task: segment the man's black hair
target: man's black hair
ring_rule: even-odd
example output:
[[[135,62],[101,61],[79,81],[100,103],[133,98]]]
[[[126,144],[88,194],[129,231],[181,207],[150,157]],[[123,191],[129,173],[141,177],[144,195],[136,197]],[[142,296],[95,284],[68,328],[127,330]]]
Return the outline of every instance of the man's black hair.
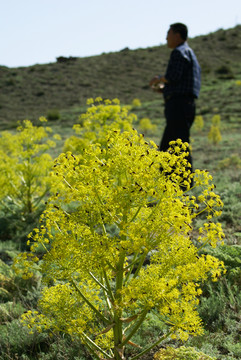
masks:
[[[185,41],[187,40],[188,33],[188,29],[186,25],[182,23],[173,23],[175,24],[171,24],[170,27],[173,31],[175,33],[179,33],[182,39]]]

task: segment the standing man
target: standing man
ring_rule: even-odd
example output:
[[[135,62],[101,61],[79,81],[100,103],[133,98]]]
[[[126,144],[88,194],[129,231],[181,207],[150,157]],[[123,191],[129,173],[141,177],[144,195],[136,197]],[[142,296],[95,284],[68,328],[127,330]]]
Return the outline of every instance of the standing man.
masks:
[[[150,86],[153,87],[160,84],[159,91],[163,92],[165,104],[165,111],[166,125],[160,145],[160,151],[166,151],[169,147],[169,141],[180,139],[184,142],[190,142],[189,138],[190,134],[190,129],[195,117],[195,100],[199,95],[201,80],[200,73],[201,75],[200,67],[196,57],[192,49],[188,46],[187,41],[188,30],[186,25],[179,23],[175,23],[170,26],[167,35],[167,44],[172,50],[166,72],[164,76],[155,76],[150,82]],[[191,154],[187,160],[192,164]]]

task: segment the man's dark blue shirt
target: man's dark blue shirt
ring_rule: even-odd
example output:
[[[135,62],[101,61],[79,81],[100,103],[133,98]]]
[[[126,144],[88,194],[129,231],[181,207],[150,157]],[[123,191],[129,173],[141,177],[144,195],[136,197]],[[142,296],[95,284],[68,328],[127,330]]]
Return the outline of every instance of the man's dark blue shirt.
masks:
[[[165,77],[168,81],[164,88],[164,98],[168,98],[169,96],[187,94],[193,95],[196,99],[199,95],[201,83],[201,70],[199,64],[195,55],[192,49],[188,46],[187,42],[186,42],[176,47],[173,51],[172,51],[166,72]]]

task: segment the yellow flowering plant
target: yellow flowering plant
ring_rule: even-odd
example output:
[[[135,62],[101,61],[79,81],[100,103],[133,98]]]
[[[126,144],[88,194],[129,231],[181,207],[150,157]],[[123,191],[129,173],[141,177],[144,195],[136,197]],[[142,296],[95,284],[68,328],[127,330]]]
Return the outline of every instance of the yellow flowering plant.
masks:
[[[195,117],[194,124],[194,128],[198,131],[202,131],[202,130],[204,126],[204,122],[203,117],[202,115],[198,115]]]
[[[220,224],[216,224],[210,220],[219,214],[222,203],[218,195],[214,194],[211,175],[204,171],[197,171],[191,176],[186,159],[188,146],[179,140],[171,143],[170,152],[159,152],[154,142],[148,142],[134,130],[122,131],[117,127],[104,131],[99,142],[90,144],[81,154],[63,153],[56,159],[52,175],[54,186],[50,197],[40,221],[40,227],[33,230],[29,237],[31,252],[20,255],[15,262],[16,271],[23,271],[25,276],[31,276],[34,267],[41,271],[45,284],[39,304],[40,312],[28,312],[23,315],[23,323],[31,329],[41,331],[47,330],[64,332],[80,339],[96,359],[124,360],[127,343],[135,346],[131,340],[138,331],[149,312],[155,312],[168,329],[131,359],[138,359],[168,336],[177,337],[184,340],[189,336],[202,333],[202,325],[196,309],[201,292],[200,283],[210,277],[217,281],[223,270],[223,264],[217,259],[209,255],[200,254],[201,248],[208,243],[214,246],[223,240],[223,234]],[[207,222],[199,231],[198,246],[194,245],[193,219],[206,212]],[[188,194],[192,176],[194,176],[197,198]],[[39,262],[36,252],[40,245],[45,249],[45,254]]]
[[[105,135],[108,130],[114,129],[127,130],[125,131],[131,130],[133,126],[132,124],[137,120],[137,116],[134,114],[129,112],[128,106],[121,106],[118,99],[109,100],[109,99],[104,100],[99,97],[95,99],[91,98],[87,100],[87,105],[89,105],[87,111],[79,116],[79,123],[74,125],[73,129],[75,130],[77,136],[72,136],[66,140],[63,151],[70,151],[73,153],[83,153],[84,151],[90,144],[98,142],[105,146]]]
[[[219,127],[215,125],[211,125],[210,132],[209,130],[208,136],[208,140],[214,144],[215,145],[216,145],[222,140],[222,136],[220,130],[220,128]]]
[[[7,131],[2,132],[0,136],[0,155],[1,159],[0,166],[0,179],[1,195],[0,193],[1,210],[7,214],[17,212],[21,213],[21,221],[25,221],[27,216],[38,210],[44,202],[45,196],[50,189],[50,170],[53,165],[53,161],[50,155],[47,153],[49,149],[55,146],[56,135],[52,136],[52,130],[46,126],[35,126],[28,120],[24,120],[18,127],[16,132],[12,133]],[[40,121],[43,123],[48,120],[41,116]]]
[[[217,115],[217,114],[212,117],[212,124],[210,130],[208,134],[208,138],[210,142],[211,142],[215,145],[217,145],[222,139],[221,133],[220,130],[221,119],[220,115]]]

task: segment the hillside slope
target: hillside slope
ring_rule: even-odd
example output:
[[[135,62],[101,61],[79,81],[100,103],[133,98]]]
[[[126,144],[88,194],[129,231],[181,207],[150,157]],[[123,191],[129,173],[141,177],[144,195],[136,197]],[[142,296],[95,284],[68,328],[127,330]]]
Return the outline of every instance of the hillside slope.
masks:
[[[19,120],[26,118],[34,120],[41,115],[46,115],[49,109],[67,110],[79,105],[84,105],[88,97],[100,96],[106,98],[118,97],[123,103],[130,103],[134,98],[138,98],[142,101],[148,101],[156,99],[160,96],[150,91],[148,84],[150,78],[157,73],[162,73],[165,69],[170,52],[166,45],[162,46],[135,50],[124,49],[119,52],[84,58],[67,58],[59,57],[55,63],[16,68],[9,68],[0,66],[0,124],[1,128],[12,126]],[[197,37],[188,41],[196,52],[202,68],[204,86],[209,84],[211,79],[239,79],[241,75],[241,24],[232,29],[219,31],[206,35]]]

